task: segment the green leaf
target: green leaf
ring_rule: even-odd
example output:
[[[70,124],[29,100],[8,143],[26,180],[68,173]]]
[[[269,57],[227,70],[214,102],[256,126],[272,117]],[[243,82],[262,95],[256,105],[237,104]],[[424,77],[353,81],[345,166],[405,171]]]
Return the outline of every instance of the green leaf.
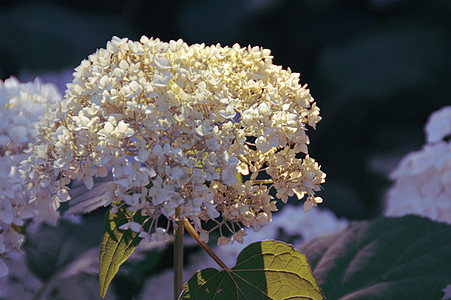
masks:
[[[107,213],[105,217],[105,229],[101,246],[99,266],[99,274],[100,294],[101,298],[105,297],[108,287],[110,283],[118,271],[120,266],[125,262],[139,244],[141,240],[138,236],[138,234],[130,230],[120,230],[119,228],[121,225],[130,221],[132,216],[131,212],[124,206],[119,209],[118,213],[111,213],[111,208]],[[143,220],[138,220],[140,214],[138,213],[134,219],[135,222],[139,222]]]
[[[199,271],[185,284],[183,293],[180,299],[278,299],[324,299],[320,289],[304,255],[290,245],[276,241],[264,241],[254,243],[246,247],[238,256],[236,265],[232,269],[220,271],[210,268]]]
[[[321,286],[325,296],[330,299],[440,299],[443,294],[442,290],[451,282],[451,226],[415,216],[408,216],[401,218],[381,218],[374,221],[356,222],[340,233],[330,236],[318,239],[302,247],[301,251],[308,257],[318,282]]]
[[[26,253],[25,257],[28,268],[33,274],[43,282],[49,281],[56,277],[64,271],[66,267],[88,250],[98,245],[99,238],[101,234],[101,228],[102,220],[100,220],[94,215],[83,218],[81,224],[77,224],[61,219],[56,227],[45,224],[41,224],[38,230],[27,232],[25,242],[22,248]]]

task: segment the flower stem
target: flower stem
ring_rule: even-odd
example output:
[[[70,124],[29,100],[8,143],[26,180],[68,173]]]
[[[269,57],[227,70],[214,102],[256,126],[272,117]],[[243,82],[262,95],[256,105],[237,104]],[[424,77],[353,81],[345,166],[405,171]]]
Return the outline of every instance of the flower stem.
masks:
[[[177,227],[175,230],[174,253],[173,261],[174,275],[174,299],[177,300],[182,292],[183,282],[183,239],[184,227],[182,223],[184,221],[180,220],[176,222]],[[180,215],[180,206],[176,210],[176,216]]]
[[[228,272],[231,270],[225,265],[225,264],[213,251],[205,242],[201,241],[200,242],[199,236],[195,230],[192,226],[188,221],[187,219],[183,219],[183,225],[186,230],[197,242],[207,253],[222,269]]]
[[[40,289],[36,295],[33,299],[34,300],[40,300],[46,290],[52,279],[51,277],[50,279],[49,279],[45,281]]]

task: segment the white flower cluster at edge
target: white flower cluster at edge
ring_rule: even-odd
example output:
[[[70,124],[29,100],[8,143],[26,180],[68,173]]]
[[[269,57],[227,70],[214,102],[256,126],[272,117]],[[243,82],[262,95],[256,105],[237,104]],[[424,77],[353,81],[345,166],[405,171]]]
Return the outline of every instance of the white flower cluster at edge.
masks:
[[[431,114],[425,127],[426,137],[427,142],[422,149],[411,153],[404,157],[394,171],[390,174],[390,178],[394,180],[394,184],[387,194],[385,215],[390,216],[402,216],[408,214],[414,214],[430,218],[430,219],[451,224],[451,142],[445,139],[451,137],[451,106],[447,106]]]
[[[25,237],[20,232],[20,227],[24,225],[25,220],[33,218],[38,223],[44,221],[50,224],[55,224],[58,216],[56,212],[49,207],[50,195],[44,190],[40,191],[40,201],[30,201],[21,184],[22,180],[18,169],[21,161],[26,159],[31,155],[27,152],[28,142],[34,142],[36,134],[34,124],[43,116],[50,105],[61,100],[61,96],[53,84],[43,84],[38,80],[27,83],[21,83],[15,78],[11,77],[4,82],[0,80],[0,276],[8,274],[8,269],[3,260],[13,251],[19,251]]]
[[[245,234],[243,226],[257,229],[271,221],[277,203],[269,193],[272,189],[283,202],[295,194],[300,200],[307,194],[304,209],[309,210],[323,199],[313,196],[324,181],[325,175],[318,164],[308,154],[307,126],[314,128],[321,118],[317,107],[307,88],[299,84],[299,74],[273,64],[270,50],[254,47],[241,48],[237,43],[233,47],[209,46],[202,44],[188,45],[181,40],[166,42],[143,36],[138,42],[115,37],[76,68],[73,82],[68,85],[62,105],[53,110],[40,124],[38,141],[31,146],[33,154],[21,167],[27,189],[37,200],[42,187],[53,192],[53,204],[56,209],[61,202],[70,200],[68,184],[73,180],[83,181],[88,189],[93,188],[93,177],[104,177],[111,173],[113,179],[109,187],[106,205],[111,204],[114,211],[125,204],[135,216],[120,229],[131,229],[147,240],[159,241],[168,239],[167,227],[159,227],[158,220],[161,215],[172,221],[183,218],[189,219],[204,241],[208,241],[209,233],[215,229],[232,231],[231,241],[241,242]],[[204,224],[211,219],[217,224],[207,230]],[[223,235],[218,244],[226,244],[231,240]]]

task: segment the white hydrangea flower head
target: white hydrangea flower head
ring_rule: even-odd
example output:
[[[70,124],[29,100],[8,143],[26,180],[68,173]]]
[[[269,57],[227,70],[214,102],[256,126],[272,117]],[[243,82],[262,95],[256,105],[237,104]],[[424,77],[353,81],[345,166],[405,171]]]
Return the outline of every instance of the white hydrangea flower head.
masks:
[[[307,125],[313,128],[321,119],[318,108],[306,87],[299,84],[299,74],[273,64],[270,50],[254,47],[241,48],[237,43],[231,47],[209,46],[202,44],[188,45],[181,40],[166,42],[144,36],[137,42],[115,37],[75,69],[74,81],[69,84],[61,106],[51,112],[39,128],[40,139],[32,147],[34,155],[23,166],[22,170],[29,191],[37,197],[42,186],[54,192],[54,205],[70,199],[67,184],[73,180],[83,181],[88,189],[93,187],[93,177],[112,175],[108,197],[114,211],[125,204],[132,211],[146,218],[145,226],[133,220],[121,227],[138,232],[144,239],[161,241],[167,239],[168,228],[159,228],[157,220],[161,215],[172,221],[181,218],[188,218],[204,240],[208,240],[208,235],[213,229],[227,230],[233,233],[231,240],[242,241],[243,226],[257,229],[270,221],[277,205],[269,191],[274,190],[279,198],[286,202],[288,198],[295,195],[301,200],[306,194],[306,210],[321,202],[320,197],[314,197],[325,177],[318,164],[308,154]],[[217,224],[207,231],[204,225],[210,219]],[[230,241],[223,238],[219,243],[224,244]]]
[[[441,109],[431,114],[425,127],[426,139],[428,143],[433,143],[441,141],[446,137],[451,135],[451,106],[446,106]]]
[[[415,214],[427,217],[433,220],[449,223],[451,224],[451,142],[444,139],[451,134],[451,107],[447,106],[436,112],[432,113],[425,127],[427,142],[422,149],[409,154],[403,158],[395,170],[390,174],[390,178],[396,182],[387,193],[385,215],[392,216],[402,216],[408,214]]]
[[[11,251],[19,251],[24,239],[23,235],[18,231],[20,226],[24,225],[25,220],[33,218],[38,222],[43,221],[54,224],[58,214],[49,207],[50,197],[45,197],[46,191],[40,191],[42,202],[29,202],[29,196],[23,191],[21,175],[18,171],[21,161],[26,159],[31,155],[27,150],[29,142],[33,142],[36,137],[35,123],[42,117],[49,106],[61,100],[61,96],[53,84],[42,84],[37,78],[34,82],[22,83],[13,77],[0,82],[0,263],[2,271],[0,274],[6,275],[5,264],[1,261],[1,257],[7,257]]]

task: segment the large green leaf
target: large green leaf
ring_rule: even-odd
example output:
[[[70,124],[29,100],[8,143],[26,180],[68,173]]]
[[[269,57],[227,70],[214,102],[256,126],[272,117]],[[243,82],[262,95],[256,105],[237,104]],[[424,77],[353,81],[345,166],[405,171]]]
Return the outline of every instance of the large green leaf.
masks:
[[[451,282],[451,226],[415,216],[409,216],[401,218],[382,218],[374,221],[356,222],[340,233],[313,241],[300,249],[308,257],[315,275],[326,297],[330,299],[440,299],[443,294],[441,290]]]
[[[111,208],[107,213],[105,219],[105,229],[101,246],[99,266],[99,273],[100,295],[103,299],[110,283],[118,271],[120,266],[125,262],[139,244],[141,240],[138,236],[138,234],[130,230],[120,230],[119,228],[121,225],[130,221],[132,216],[131,212],[124,206],[119,209],[118,213],[111,213]],[[142,220],[133,219],[137,222],[143,221]]]
[[[220,271],[210,268],[199,271],[185,284],[181,299],[254,299],[324,299],[320,289],[304,255],[290,245],[276,241],[264,241],[254,243],[246,247],[238,256],[236,265],[229,271],[224,270]]]

